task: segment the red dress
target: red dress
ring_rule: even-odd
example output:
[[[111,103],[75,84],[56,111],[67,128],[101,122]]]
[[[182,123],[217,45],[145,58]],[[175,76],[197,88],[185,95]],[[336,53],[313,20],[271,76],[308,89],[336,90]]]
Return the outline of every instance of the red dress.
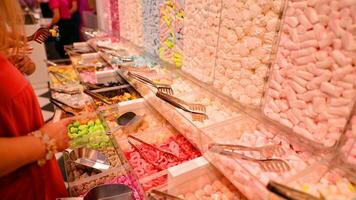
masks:
[[[22,136],[39,129],[44,123],[40,108],[33,90],[30,84],[24,77],[4,56],[0,54],[0,137],[13,137]],[[64,184],[60,171],[55,159],[47,162],[44,166],[40,167],[35,163],[28,164],[7,175],[0,177],[0,198],[5,200],[9,199],[13,200],[15,199],[24,200],[28,199],[39,200],[52,200],[58,197],[66,197],[67,193]]]

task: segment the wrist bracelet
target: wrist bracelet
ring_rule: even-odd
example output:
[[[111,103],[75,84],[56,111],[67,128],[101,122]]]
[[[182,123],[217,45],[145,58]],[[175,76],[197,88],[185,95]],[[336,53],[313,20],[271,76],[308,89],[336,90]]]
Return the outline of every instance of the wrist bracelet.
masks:
[[[37,162],[39,166],[43,166],[47,161],[52,159],[57,151],[56,140],[52,138],[50,138],[48,134],[41,131],[42,130],[38,130],[31,133],[29,134],[35,137],[40,139],[44,144],[46,148],[46,152],[45,157],[37,161]]]

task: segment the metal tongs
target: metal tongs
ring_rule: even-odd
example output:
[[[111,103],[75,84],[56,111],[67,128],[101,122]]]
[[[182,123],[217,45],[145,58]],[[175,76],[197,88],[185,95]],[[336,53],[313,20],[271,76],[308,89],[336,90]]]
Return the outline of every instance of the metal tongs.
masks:
[[[178,197],[161,191],[155,190],[150,190],[152,191],[148,192],[148,195],[147,195],[150,200],[159,200],[163,198],[163,199],[170,200],[183,200],[183,199]]]
[[[286,199],[293,200],[325,200],[325,198],[320,192],[320,196],[319,198],[301,191],[291,188],[273,181],[270,181],[267,186],[267,189],[272,192]]]
[[[108,105],[112,105],[113,103],[110,99],[102,95],[91,91],[87,89],[85,89],[84,92],[85,93],[90,96]]]
[[[280,156],[281,156],[286,153],[280,145],[269,145],[258,147],[252,147],[240,145],[230,144],[223,144],[215,143],[211,145],[210,148],[220,148],[226,150],[233,151],[237,150],[242,151],[253,151],[261,153],[263,156],[268,157],[272,157],[273,155]]]
[[[51,98],[50,101],[52,103],[60,109],[66,113],[73,115],[77,115],[83,108],[74,107],[67,104],[57,99]]]
[[[206,109],[204,105],[200,104],[198,104],[188,103],[176,97],[158,91],[156,94],[156,96],[167,102],[173,106],[182,110],[190,113],[192,117],[193,121],[199,121],[201,122],[207,119],[208,119],[208,117],[205,113]]]
[[[160,92],[167,94],[172,95],[174,94],[173,90],[170,85],[161,83],[156,83],[149,79],[145,77],[135,73],[129,72],[128,71],[128,76],[137,80],[143,83],[150,85],[154,87]]]
[[[161,149],[156,147],[152,145],[147,143],[140,139],[131,135],[129,135],[128,138],[128,142],[142,157],[145,161],[149,163],[155,167],[160,170],[164,170],[165,168],[161,166],[157,163],[157,160],[152,160],[150,157],[152,156],[148,156],[149,152],[144,150],[142,146],[144,146],[144,148],[152,150],[157,152],[159,155],[156,156],[159,157],[160,155],[165,157],[169,162],[173,162],[173,161],[177,162],[181,162],[180,161],[179,157],[172,153]],[[140,143],[141,147],[133,143],[136,142]]]
[[[270,172],[274,172],[279,173],[289,171],[291,168],[287,162],[281,159],[274,158],[270,158],[258,159],[246,156],[243,154],[238,153],[233,150],[248,150],[245,148],[243,149],[242,146],[236,145],[217,145],[213,144],[210,148],[211,151],[224,155],[237,157],[238,159],[245,160],[257,163],[260,166],[263,171]],[[251,151],[255,151],[255,149],[248,149]],[[264,147],[259,147],[262,148]]]

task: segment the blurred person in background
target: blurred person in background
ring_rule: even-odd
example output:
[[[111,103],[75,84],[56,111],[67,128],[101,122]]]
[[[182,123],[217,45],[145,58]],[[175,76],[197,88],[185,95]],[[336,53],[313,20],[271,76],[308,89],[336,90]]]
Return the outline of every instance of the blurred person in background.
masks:
[[[27,43],[24,31],[23,15],[18,1],[12,0],[0,0],[0,155],[1,159],[0,166],[0,198],[3,200],[12,200],[16,199],[25,200],[52,200],[58,197],[67,197],[67,192],[56,160],[53,155],[57,151],[61,151],[68,147],[68,137],[66,131],[66,126],[73,120],[67,119],[56,122],[44,123],[40,107],[35,94],[30,84],[25,78],[21,72],[33,71],[33,63],[28,57],[24,60],[19,58],[26,57],[22,53]],[[14,64],[9,61],[10,57],[13,60]]]
[[[59,26],[60,35],[60,39],[56,44],[56,48],[61,57],[63,58],[67,57],[65,54],[64,46],[71,44],[74,42],[79,41],[79,31],[77,31],[79,25],[77,25],[77,18],[78,4],[77,0],[49,0],[49,5],[53,13],[53,17],[50,26],[51,27],[55,25]]]
[[[38,0],[42,15],[43,18],[52,18],[53,14],[49,6],[49,0]]]

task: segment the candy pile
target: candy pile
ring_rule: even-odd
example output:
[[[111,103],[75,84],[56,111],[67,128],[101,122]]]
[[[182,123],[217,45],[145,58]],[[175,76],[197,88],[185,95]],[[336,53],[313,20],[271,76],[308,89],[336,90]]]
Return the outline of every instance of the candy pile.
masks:
[[[287,9],[276,59],[269,82],[264,110],[265,115],[292,129],[296,133],[312,140],[322,143],[326,146],[332,146],[339,138],[351,110],[351,105],[356,95],[355,85],[356,81],[356,42],[353,28],[356,24],[355,17],[355,7],[353,1],[337,1],[333,0],[317,1],[298,1],[294,0],[288,2],[289,6]]]
[[[49,75],[49,79],[51,87],[51,88],[67,90],[77,90],[81,88],[78,77],[73,67],[71,66],[50,66],[48,67]]]
[[[106,134],[105,129],[101,121],[102,120],[97,119],[95,120],[81,119],[79,120],[74,122],[67,127],[68,131],[68,135],[71,140],[70,142],[70,146],[72,147],[85,146],[89,148],[99,148],[103,147],[112,146],[110,139]]]
[[[131,165],[134,169],[134,171],[139,178],[151,175],[160,171],[167,168],[175,166],[185,161],[190,160],[201,155],[182,135],[177,135],[179,136],[172,137],[167,140],[159,145],[155,145],[158,149],[164,150],[173,154],[177,157],[172,158],[167,156],[156,149],[149,148],[145,145],[140,145],[139,148],[141,148],[141,153],[136,150],[125,151],[125,155]],[[160,185],[162,185],[166,179],[164,177],[159,179],[144,183],[144,188],[146,189]],[[145,152],[145,156],[147,160],[144,159],[141,154],[143,152]]]
[[[252,106],[258,106],[260,105],[268,69],[271,62],[270,55],[272,51],[272,46],[277,35],[276,31],[278,24],[279,15],[282,9],[282,0],[267,1],[255,0],[245,0],[243,1],[223,1],[222,19],[221,24],[217,58],[217,63],[215,71],[214,87],[221,89],[223,93],[230,96],[234,99],[245,105]]]
[[[214,99],[206,94],[200,93],[191,93],[193,94],[188,94],[179,97],[187,102],[192,103],[198,103],[204,105],[206,108],[206,113],[209,118],[208,119],[201,122],[197,121],[193,121],[190,114],[184,111],[180,110],[178,111],[180,112],[194,123],[199,128],[223,121],[239,115],[235,110],[222,103],[222,102],[216,99]]]
[[[221,7],[221,1],[219,0],[206,1],[202,0],[185,0],[185,8],[186,16],[184,20],[184,36],[183,40],[184,44],[183,58],[184,60],[182,69],[204,82],[212,82],[214,74],[214,70],[216,51],[216,46],[218,42],[219,18]]]
[[[102,92],[98,92],[99,94],[108,98],[112,101],[113,104],[116,104],[122,102],[136,99],[140,97],[140,95],[136,92],[132,90],[131,91],[127,90],[120,89],[118,90],[113,90]],[[96,106],[101,106],[105,105],[103,102],[96,99],[94,99]]]
[[[125,175],[117,177],[105,183],[108,184],[123,184],[129,186],[133,191],[134,199],[137,200],[144,200],[144,194],[139,184],[137,179],[136,179],[135,175],[130,173],[130,174]]]
[[[356,196],[356,191],[355,187],[347,178],[343,177],[336,173],[327,173],[326,175],[317,182],[315,183],[310,183],[303,181],[303,183],[298,183],[294,185],[297,189],[315,196],[319,198],[320,194],[327,200],[344,200],[348,199],[350,200],[355,198]]]
[[[68,180],[72,182],[75,181],[86,178],[101,173],[100,171],[90,168],[84,167],[80,165],[78,165],[73,162],[67,162],[68,166],[66,166],[68,175]],[[111,167],[117,167],[121,166],[121,162],[116,152],[115,148],[111,147],[104,147],[106,148],[102,148],[96,149],[100,152],[105,155],[107,159],[108,159]]]
[[[78,67],[77,70],[79,73],[80,78],[82,82],[87,83],[96,84],[97,82],[96,74],[95,72],[96,70],[94,66],[90,67]]]
[[[202,199],[207,200],[214,200],[218,199],[231,200],[245,199],[242,194],[238,191],[236,189],[227,179],[224,178],[220,180],[219,179],[215,180],[212,182],[195,191],[178,195],[177,196],[183,199],[188,200],[198,200]]]
[[[143,28],[142,5],[141,0],[132,0],[129,4],[124,1],[119,1],[119,5],[120,25],[120,36],[128,40],[138,46],[142,46],[144,42]]]
[[[159,38],[159,19],[160,15],[159,10],[159,2],[155,0],[146,0],[141,3],[143,3],[143,7],[144,35],[144,44],[145,50],[149,53],[153,55],[159,55],[159,43],[160,45]]]
[[[355,165],[356,165],[356,113],[352,118],[350,122],[351,123],[347,132],[346,133],[347,140],[343,147],[341,149],[345,157],[347,162],[352,164]]]
[[[52,92],[52,98],[57,99],[62,102],[63,102],[68,105],[77,108],[82,108],[83,111],[91,111],[95,110],[92,100],[88,95],[82,93],[76,94],[69,94],[56,92]]]

